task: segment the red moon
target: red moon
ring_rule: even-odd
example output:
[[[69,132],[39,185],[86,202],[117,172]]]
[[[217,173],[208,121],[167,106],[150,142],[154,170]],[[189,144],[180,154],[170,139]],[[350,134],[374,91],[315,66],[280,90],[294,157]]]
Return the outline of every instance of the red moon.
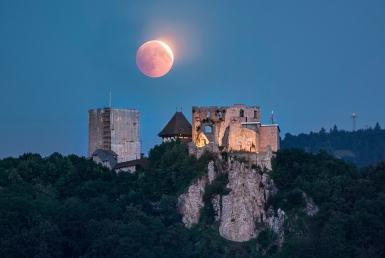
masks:
[[[160,77],[168,73],[171,68],[173,64],[174,59],[173,54],[169,46],[163,42],[158,40],[153,40],[145,43],[140,47],[137,53],[136,58],[136,62],[138,67],[141,72],[147,76],[154,78]]]

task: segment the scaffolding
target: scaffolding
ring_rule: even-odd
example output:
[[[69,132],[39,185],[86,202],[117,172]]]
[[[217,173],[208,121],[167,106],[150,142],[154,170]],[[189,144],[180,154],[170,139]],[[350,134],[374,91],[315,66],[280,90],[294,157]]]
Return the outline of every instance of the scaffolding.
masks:
[[[103,114],[103,149],[107,150],[111,150],[111,131],[110,127],[111,121],[111,109],[109,108],[107,108]]]

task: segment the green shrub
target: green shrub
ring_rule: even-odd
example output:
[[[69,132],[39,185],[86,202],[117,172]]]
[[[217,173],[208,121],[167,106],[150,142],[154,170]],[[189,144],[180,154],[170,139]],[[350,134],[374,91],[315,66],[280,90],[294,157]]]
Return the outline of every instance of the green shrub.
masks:
[[[228,183],[228,174],[226,173],[227,174],[222,174],[217,177],[211,184],[206,185],[205,190],[205,192],[203,196],[203,200],[205,204],[211,204],[211,201],[214,196],[219,195],[226,195],[232,190],[228,188],[225,187]]]

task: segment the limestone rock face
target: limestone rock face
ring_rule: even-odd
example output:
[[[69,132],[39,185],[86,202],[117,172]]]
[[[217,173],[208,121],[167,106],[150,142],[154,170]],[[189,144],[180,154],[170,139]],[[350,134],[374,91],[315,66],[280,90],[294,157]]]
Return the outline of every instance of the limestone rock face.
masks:
[[[193,183],[184,194],[180,195],[178,202],[179,211],[183,215],[182,220],[186,227],[190,228],[199,222],[200,213],[200,209],[204,206],[203,197],[206,184],[211,184],[219,174],[227,172],[229,182],[226,187],[231,189],[230,194],[222,196],[220,195],[213,196],[212,203],[215,213],[215,221],[220,221],[219,231],[221,236],[229,240],[238,242],[247,241],[257,236],[260,230],[266,227],[256,229],[256,223],[265,225],[269,225],[264,207],[267,199],[274,195],[277,191],[274,183],[265,172],[262,176],[258,170],[250,168],[246,164],[235,161],[230,162],[226,165],[222,166],[217,162],[217,173],[214,168],[214,162],[210,161],[208,165],[208,174]]]
[[[214,161],[210,161],[208,165],[208,172],[207,176],[205,176],[199,179],[193,184],[188,188],[187,192],[181,195],[178,199],[178,206],[179,212],[183,215],[182,220],[187,228],[191,228],[195,224],[199,222],[200,213],[200,209],[204,206],[203,199],[204,192],[206,184],[208,183],[210,184],[216,179],[217,175],[214,168]],[[220,215],[220,196],[218,194],[216,205]],[[222,171],[222,169],[219,170]]]
[[[182,220],[186,227],[190,228],[199,222],[200,214],[200,209],[204,206],[203,197],[205,190],[205,185],[213,183],[218,176],[223,173],[228,173],[228,183],[226,187],[232,190],[226,195],[218,195],[213,196],[211,201],[215,214],[215,221],[219,222],[219,232],[221,236],[229,240],[238,242],[247,241],[258,236],[259,232],[268,227],[277,234],[277,245],[281,246],[284,239],[284,232],[283,227],[284,223],[287,218],[284,211],[280,209],[275,213],[271,206],[266,212],[266,207],[265,203],[277,193],[277,189],[273,181],[266,172],[261,174],[259,169],[254,169],[245,163],[241,163],[234,159],[226,163],[221,162],[218,158],[214,165],[214,161],[209,162],[208,167],[208,173],[193,183],[184,194],[180,195],[178,202],[178,206],[179,210],[182,215]],[[307,198],[305,193],[303,193],[307,203],[306,211],[310,216],[315,214],[319,209],[310,198]]]
[[[189,187],[187,192],[181,195],[178,199],[178,204],[179,212],[183,215],[182,220],[187,228],[191,228],[195,224],[199,222],[200,213],[200,209],[204,206],[203,200],[204,190],[205,186],[208,181],[207,175],[198,180]]]
[[[287,218],[284,211],[279,208],[278,208],[277,212],[277,216],[274,216],[274,212],[272,208],[270,207],[267,213],[268,213],[268,217],[267,222],[269,226],[277,235],[277,245],[281,247],[284,239],[284,230],[283,226],[284,222]]]
[[[308,197],[307,196],[305,192],[303,192],[303,198],[304,198],[306,202],[306,206],[305,210],[307,215],[310,216],[314,216],[319,210],[318,206],[314,203],[313,199]]]
[[[208,180],[210,185],[214,180],[215,180],[217,175],[216,174],[214,167],[214,162],[212,161],[210,161],[208,165]]]
[[[269,176],[268,174],[264,173],[262,176],[262,183],[264,188],[265,198],[266,199],[265,202],[267,203],[269,200],[271,198],[276,194],[278,190],[275,185],[273,181]]]
[[[262,177],[257,170],[248,168],[242,163],[236,161],[230,165],[228,173],[229,182],[227,186],[232,191],[227,195],[222,197],[222,206],[220,227],[219,229],[221,236],[229,240],[240,242],[247,241],[252,238],[256,237],[255,226],[255,222],[263,222],[266,218],[264,207],[265,200],[264,195],[264,189],[261,183]]]

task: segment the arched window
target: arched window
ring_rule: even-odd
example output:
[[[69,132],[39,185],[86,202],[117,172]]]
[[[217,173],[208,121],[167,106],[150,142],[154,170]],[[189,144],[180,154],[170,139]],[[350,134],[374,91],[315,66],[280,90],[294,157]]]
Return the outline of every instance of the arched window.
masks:
[[[207,116],[207,117],[211,117],[211,114],[209,110]]]
[[[219,119],[222,119],[222,112],[219,111],[218,113]]]
[[[240,117],[244,117],[244,110],[242,108],[240,111]]]
[[[212,133],[212,127],[210,126],[205,126],[205,133]]]

